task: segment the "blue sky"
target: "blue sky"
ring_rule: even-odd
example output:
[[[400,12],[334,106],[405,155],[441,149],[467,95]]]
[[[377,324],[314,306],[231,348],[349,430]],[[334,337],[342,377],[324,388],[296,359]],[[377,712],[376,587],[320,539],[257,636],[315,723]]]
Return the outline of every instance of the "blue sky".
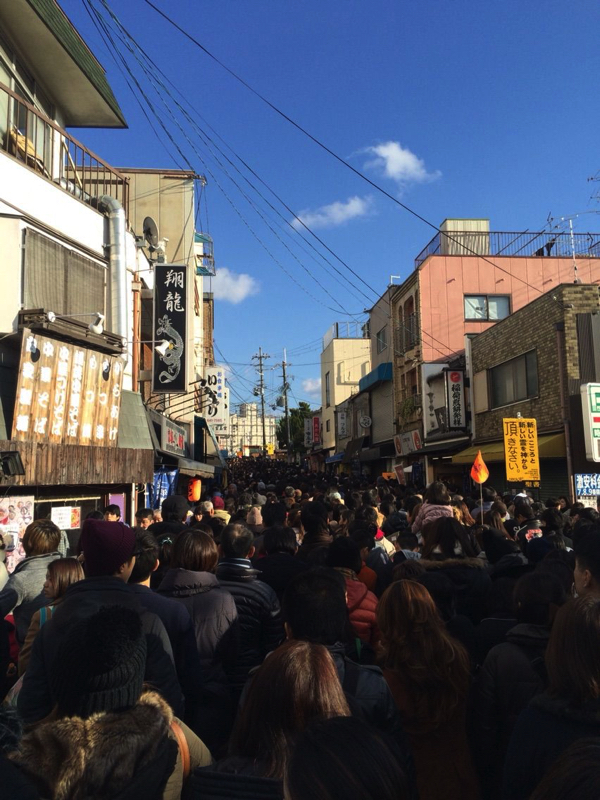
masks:
[[[166,13],[271,102],[360,171],[436,225],[446,217],[490,217],[492,230],[542,230],[550,211],[554,217],[589,211],[574,221],[577,231],[600,230],[600,203],[590,198],[600,187],[587,179],[600,171],[598,83],[600,6],[590,0],[565,5],[557,0],[483,3],[474,1],[401,3],[396,0],[303,0],[302,4],[275,0],[153,0]],[[273,111],[155,13],[143,0],[107,1],[137,42],[205,119],[201,129],[215,140],[207,122],[289,207],[302,215],[328,247],[366,282],[366,287],[329,254],[341,277],[319,256],[311,258],[299,236],[269,210],[275,235],[211,158],[193,127],[179,116],[183,134],[164,110],[156,89],[140,76],[143,90],[191,165],[209,179],[205,192],[209,232],[214,237],[217,269],[215,340],[240,377],[231,378],[237,395],[249,399],[255,374],[249,362],[259,346],[280,362],[283,347],[289,348],[294,398],[318,400],[319,338],[334,321],[364,310],[384,291],[391,275],[408,276],[415,257],[435,233],[323,151]],[[127,131],[78,130],[73,133],[111,164],[144,167],[172,167],[182,160],[157,139],[80,0],[60,1],[102,64],[129,123]],[[267,371],[267,386],[277,388],[277,370]],[[270,197],[288,223],[293,217]],[[255,176],[244,175],[267,195]],[[207,227],[203,203],[201,228]]]

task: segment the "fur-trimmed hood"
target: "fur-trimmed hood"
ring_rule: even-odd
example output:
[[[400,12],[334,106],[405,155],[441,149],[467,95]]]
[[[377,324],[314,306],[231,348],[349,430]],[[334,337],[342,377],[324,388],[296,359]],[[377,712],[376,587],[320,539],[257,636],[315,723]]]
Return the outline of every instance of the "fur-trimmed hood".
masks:
[[[128,711],[97,713],[84,720],[78,717],[67,718],[41,724],[23,737],[19,750],[9,756],[36,784],[42,797],[54,800],[78,800],[92,796],[96,800],[111,800],[140,797],[148,800],[161,797],[167,780],[174,768],[177,755],[177,744],[168,736],[173,714],[168,704],[155,692],[144,692],[136,706]]]
[[[487,569],[487,565],[484,560],[476,557],[470,557],[460,558],[452,558],[439,560],[429,559],[420,559],[420,564],[424,566],[427,571],[431,571],[443,569],[463,568],[470,569],[481,569],[485,571]]]

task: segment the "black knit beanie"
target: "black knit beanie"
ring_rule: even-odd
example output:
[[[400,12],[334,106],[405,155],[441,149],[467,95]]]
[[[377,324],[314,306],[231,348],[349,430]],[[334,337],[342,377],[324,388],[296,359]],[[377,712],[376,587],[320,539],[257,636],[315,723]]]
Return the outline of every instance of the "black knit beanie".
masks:
[[[130,608],[115,605],[102,608],[93,615],[74,624],[61,644],[52,668],[51,684],[59,712],[62,716],[77,716],[86,718],[96,712],[104,712],[132,707],[137,703],[142,691],[145,668],[147,647],[139,615]]]

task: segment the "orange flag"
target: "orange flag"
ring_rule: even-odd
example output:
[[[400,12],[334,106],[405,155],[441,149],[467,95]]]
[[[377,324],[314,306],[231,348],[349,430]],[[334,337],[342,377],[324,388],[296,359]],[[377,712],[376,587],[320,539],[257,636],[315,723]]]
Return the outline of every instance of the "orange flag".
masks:
[[[477,456],[471,469],[471,477],[473,481],[479,484],[483,484],[489,477],[489,471],[483,459],[480,451],[479,450]]]

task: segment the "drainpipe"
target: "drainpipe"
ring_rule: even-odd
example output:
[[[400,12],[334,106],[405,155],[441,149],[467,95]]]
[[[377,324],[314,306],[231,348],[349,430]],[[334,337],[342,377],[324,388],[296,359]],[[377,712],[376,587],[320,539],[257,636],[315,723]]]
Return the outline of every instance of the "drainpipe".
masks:
[[[109,225],[109,267],[110,289],[110,331],[128,340],[127,321],[127,275],[125,246],[126,226],[125,212],[120,202],[116,199],[108,195],[103,195],[95,199],[95,205],[100,212],[107,214]],[[127,359],[127,351],[123,357]]]
[[[571,445],[569,412],[566,392],[565,371],[565,362],[563,353],[564,339],[564,320],[553,324],[556,334],[557,359],[559,374],[559,382],[561,405],[561,412],[563,421],[565,440],[568,484],[569,488],[570,499],[573,503],[575,499]]]

